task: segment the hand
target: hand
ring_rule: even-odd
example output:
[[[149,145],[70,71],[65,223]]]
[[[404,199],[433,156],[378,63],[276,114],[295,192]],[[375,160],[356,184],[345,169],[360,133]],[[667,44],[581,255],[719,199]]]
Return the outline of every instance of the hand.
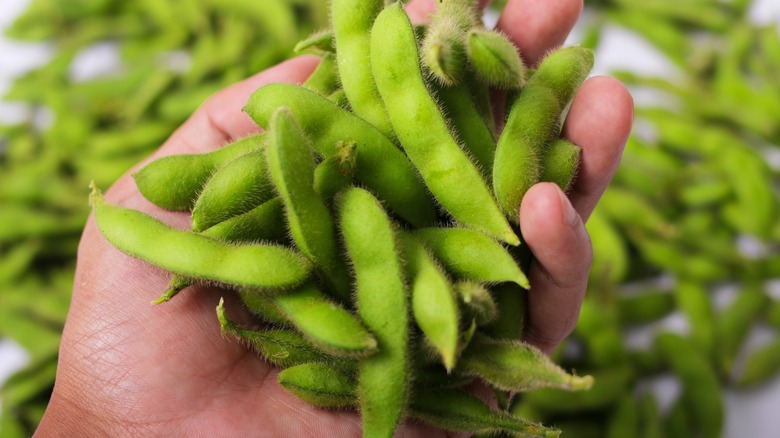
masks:
[[[220,297],[225,295],[228,314],[238,322],[250,326],[251,320],[235,297],[217,288],[201,287],[186,292],[161,307],[148,304],[165,289],[170,275],[119,252],[103,239],[91,218],[86,225],[79,249],[73,299],[62,341],[57,379],[51,402],[37,433],[41,435],[84,436],[166,435],[183,436],[360,436],[360,417],[354,413],[315,409],[286,392],[276,382],[276,371],[240,344],[223,339],[213,311]],[[540,184],[529,190],[519,212],[524,239],[537,257],[531,271],[530,317],[526,340],[550,352],[575,326],[587,280],[592,248],[582,222],[590,214],[615,171],[632,122],[632,101],[624,87],[613,79],[598,76],[587,81],[575,97],[564,128],[565,137],[584,148],[581,171],[569,199],[552,184]],[[317,65],[316,57],[300,57],[277,66],[213,95],[147,162],[166,155],[207,152],[259,129],[240,110],[254,90],[270,82],[302,83]],[[528,63],[534,64],[545,51],[561,44],[581,12],[582,0],[512,0],[498,24],[516,42]],[[127,173],[105,194],[108,202],[143,211],[179,228],[189,229],[189,215],[161,210],[144,199]],[[447,436],[443,433],[415,423],[398,430],[400,436]],[[409,11],[419,22],[433,4],[431,0],[411,1]]]

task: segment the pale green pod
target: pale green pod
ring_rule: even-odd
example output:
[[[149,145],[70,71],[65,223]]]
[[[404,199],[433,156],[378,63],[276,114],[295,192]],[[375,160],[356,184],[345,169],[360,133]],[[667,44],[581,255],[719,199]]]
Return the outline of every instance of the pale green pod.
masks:
[[[714,309],[709,294],[704,285],[690,281],[680,281],[674,292],[676,303],[678,308],[687,319],[690,326],[690,342],[694,344],[706,357],[714,358],[715,347],[716,343],[716,323]]]
[[[544,388],[556,388],[576,391],[589,389],[593,384],[593,376],[577,376],[569,374],[552,362],[549,357],[533,346],[516,341],[506,341],[492,340],[483,336],[476,336],[462,355],[459,362],[459,369],[466,373],[478,376],[488,382],[494,387],[504,390],[519,391],[528,391]]]
[[[315,70],[304,83],[303,86],[324,96],[328,96],[340,88],[339,75],[335,54],[327,54],[322,57],[318,66]]]
[[[238,294],[245,306],[250,312],[275,325],[281,327],[293,327],[289,320],[282,311],[276,304],[273,297],[264,295],[259,293],[255,290],[240,288]]]
[[[321,351],[299,333],[291,330],[278,329],[255,331],[243,329],[227,318],[225,312],[223,298],[216,309],[223,335],[231,335],[254,350],[272,364],[284,368],[312,362],[333,363],[343,359],[338,359]]]
[[[296,290],[276,296],[274,301],[286,318],[313,343],[330,354],[341,357],[353,358],[370,356],[376,352],[378,347],[377,341],[356,316],[328,299],[313,283],[309,282]]]
[[[435,79],[447,86],[458,85],[466,74],[468,62],[466,45],[468,31],[479,23],[479,13],[473,0],[448,0],[438,2],[437,9],[426,31],[425,36],[421,44],[422,62],[430,71]]]
[[[321,363],[305,363],[285,369],[278,374],[277,379],[280,385],[308,403],[318,407],[327,408],[337,408],[350,407],[357,404],[356,388],[357,384],[354,377],[340,369]]]
[[[468,318],[472,319],[480,326],[488,324],[494,321],[498,315],[498,311],[496,303],[489,291],[482,285],[478,283],[470,281],[458,281],[454,286],[457,295],[464,309],[464,318]],[[520,295],[521,291],[513,291],[513,293]],[[513,309],[505,309],[509,311]]]
[[[415,231],[414,235],[430,250],[446,269],[458,277],[485,283],[513,282],[526,289],[530,286],[527,278],[509,252],[499,243],[483,233],[465,228],[426,228]]]
[[[436,349],[441,357],[445,367],[449,371],[454,368],[458,351],[460,313],[457,299],[449,280],[441,268],[422,245],[411,235],[404,233],[399,236],[406,268],[411,295],[412,310],[416,322],[426,337]]]
[[[373,78],[370,63],[370,35],[372,27],[376,18],[384,6],[383,0],[332,0],[331,7],[331,13],[333,30],[338,57],[340,76],[342,87],[355,114],[373,125],[387,137],[393,139],[395,135],[381,98]]]
[[[152,162],[133,174],[134,179],[139,190],[149,201],[160,207],[171,210],[182,211],[191,210],[203,186],[215,170],[233,160],[249,152],[260,149],[265,145],[265,135],[258,135],[245,138],[207,154],[196,154],[174,155],[161,158]]]
[[[97,224],[104,237],[118,249],[127,254],[144,260],[167,271],[183,276],[241,287],[260,288],[281,288],[297,286],[308,278],[312,264],[298,253],[279,246],[258,244],[250,245],[234,245],[219,242],[204,236],[177,230],[141,212],[111,205],[105,202],[99,190],[93,186],[93,192],[90,196]],[[182,251],[188,253],[189,257],[181,257]]]
[[[475,29],[468,34],[468,55],[471,66],[479,79],[488,85],[503,89],[514,89],[521,88],[525,83],[525,67],[518,51],[514,44],[503,34],[497,31],[492,31],[484,29]]]
[[[435,222],[436,212],[433,202],[413,166],[400,150],[373,126],[324,97],[304,88],[288,84],[269,84],[257,90],[252,96],[244,109],[260,127],[267,129],[272,115],[281,105],[289,108],[312,142],[313,149],[325,157],[336,155],[338,142],[349,141],[357,145],[355,161],[355,178],[379,196],[396,213],[414,226],[425,226]]]
[[[402,418],[406,408],[410,375],[408,320],[409,307],[399,249],[396,240],[394,227],[381,205],[369,192],[358,188],[350,188],[341,192],[337,201],[341,232],[356,279],[356,301],[359,315],[378,341],[378,353],[362,360],[359,366],[359,394],[364,436],[391,437]]]
[[[591,215],[586,224],[586,228],[591,238],[593,249],[593,259],[590,271],[589,281],[593,284],[617,284],[627,276],[629,260],[627,244],[613,223],[606,216],[600,208],[596,208]]]
[[[301,53],[306,51],[310,51],[319,54],[336,54],[335,41],[335,37],[332,31],[325,30],[316,32],[303,40],[297,43],[293,50],[297,53]]]
[[[419,56],[413,28],[401,5],[396,4],[385,9],[376,20],[372,33],[371,46],[371,62],[375,80],[401,144],[435,198],[454,219],[466,226],[480,230],[512,245],[518,245],[520,241],[502,214],[479,171],[451,135],[449,128],[435,101],[428,90],[418,61]]]
[[[535,87],[541,85],[547,87],[554,92],[559,103],[560,112],[572,99],[577,90],[590,73],[594,63],[594,56],[592,50],[578,46],[571,46],[558,49],[552,52],[542,60],[537,69],[529,81],[528,87]]]
[[[574,414],[589,411],[601,410],[613,405],[629,393],[634,383],[634,371],[626,365],[604,368],[593,373],[593,386],[589,390],[573,392],[565,390],[549,388],[533,391],[523,395],[523,402],[539,412],[549,414]]]
[[[192,211],[192,231],[200,232],[228,219],[249,211],[273,197],[273,191],[266,168],[265,151],[257,150],[239,157],[218,169],[206,183],[195,204]]]
[[[314,177],[313,186],[314,190],[326,204],[330,203],[338,192],[352,184],[355,171],[355,161],[357,145],[353,142],[341,142],[337,146],[337,154],[328,157],[318,164],[314,171]]]
[[[329,210],[314,188],[314,158],[310,143],[291,112],[283,107],[274,114],[269,125],[266,153],[268,168],[273,185],[283,201],[288,225],[294,242],[301,251],[305,255],[317,266],[334,294],[345,302],[349,301],[351,292],[351,279],[338,244],[336,227]]]
[[[410,415],[427,423],[449,431],[491,433],[508,432],[513,436],[530,438],[535,437],[551,438],[560,436],[560,431],[529,422],[503,411],[494,411],[481,400],[466,392],[456,389],[438,389],[420,391],[413,396],[410,407]]]
[[[552,182],[558,185],[562,191],[567,192],[570,190],[577,175],[581,159],[582,148],[564,139],[559,139],[554,141],[544,149],[542,157],[542,168],[540,180],[543,182]]]

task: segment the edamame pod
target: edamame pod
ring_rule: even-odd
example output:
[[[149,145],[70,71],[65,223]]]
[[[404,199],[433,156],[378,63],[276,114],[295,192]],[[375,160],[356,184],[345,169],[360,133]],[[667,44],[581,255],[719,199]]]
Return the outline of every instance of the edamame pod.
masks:
[[[304,88],[286,84],[269,84],[257,90],[252,96],[244,109],[260,127],[267,129],[272,115],[281,106],[288,107],[311,141],[314,149],[326,158],[337,153],[337,144],[341,141],[350,141],[357,144],[355,178],[381,198],[397,214],[416,227],[432,224],[436,218],[436,210],[427,190],[409,161],[399,149],[373,126],[324,97]]]
[[[454,139],[440,110],[428,90],[419,63],[419,54],[413,28],[400,3],[396,3],[382,11],[374,24],[371,41],[371,62],[375,80],[401,144],[435,198],[454,219],[466,226],[477,229],[512,245],[518,245],[520,241],[502,214],[479,171]]]
[[[540,180],[544,182],[552,182],[556,184],[565,192],[569,191],[576,177],[579,168],[582,152],[582,148],[564,139],[559,139],[554,141],[545,148],[542,156],[541,173]]]
[[[359,388],[360,408],[363,418],[363,431],[365,436],[390,438],[401,420],[407,403],[410,366],[409,362],[408,301],[403,272],[394,227],[378,200],[364,189],[348,188],[340,194],[337,201],[342,235],[354,272],[356,281],[356,297],[358,312],[363,321],[376,337],[378,344],[377,353],[362,360],[359,365]]]
[[[496,319],[486,326],[482,328],[483,332],[494,339],[515,340],[521,340],[526,318],[527,306],[527,291],[514,283],[504,283],[491,288],[491,293],[495,301],[495,305],[498,313]]]
[[[321,363],[304,363],[281,371],[277,377],[279,384],[299,398],[315,406],[326,408],[339,408],[353,406],[357,403],[355,391],[357,385],[354,377],[337,368]]]
[[[178,211],[191,210],[203,186],[215,170],[240,156],[263,147],[265,140],[265,135],[257,135],[244,138],[213,152],[205,154],[188,154],[167,156],[151,162],[133,175],[136,185],[145,198],[161,208]]]
[[[498,312],[496,303],[488,290],[482,285],[478,283],[470,281],[459,281],[454,286],[455,291],[461,302],[465,311],[464,318],[471,318],[477,325],[482,326],[491,323],[496,319]]]
[[[294,251],[276,245],[233,245],[219,242],[204,236],[175,229],[141,212],[112,205],[105,202],[100,191],[94,185],[90,200],[93,208],[96,222],[103,236],[119,250],[134,257],[139,258],[168,271],[182,276],[217,282],[234,286],[256,288],[281,288],[297,286],[308,278],[311,267],[310,262]],[[182,251],[186,251],[190,256],[181,258]]]
[[[326,158],[315,167],[313,186],[314,190],[326,204],[330,203],[338,192],[352,184],[355,168],[355,164],[356,144],[351,142],[341,142],[337,146],[337,154]]]
[[[327,54],[322,57],[318,66],[315,70],[304,83],[303,86],[324,96],[329,96],[339,88],[339,75],[335,54]]]
[[[434,78],[447,86],[458,85],[464,77],[468,63],[467,52],[466,48],[468,31],[479,23],[479,14],[474,1],[470,0],[447,0],[437,2],[437,11],[433,16],[421,45],[422,61],[433,74]]]
[[[502,89],[516,89],[522,87],[525,83],[525,67],[516,47],[505,35],[499,32],[482,29],[471,30],[468,36],[468,55],[470,63],[479,79],[488,85]]]

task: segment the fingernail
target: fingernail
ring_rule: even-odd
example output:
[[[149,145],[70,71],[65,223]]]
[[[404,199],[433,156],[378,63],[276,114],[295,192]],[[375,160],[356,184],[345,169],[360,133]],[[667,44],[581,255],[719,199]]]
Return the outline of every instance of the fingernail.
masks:
[[[574,209],[571,204],[566,194],[562,191],[558,190],[561,203],[561,208],[562,210],[564,223],[573,229],[579,225],[581,219],[578,213]]]

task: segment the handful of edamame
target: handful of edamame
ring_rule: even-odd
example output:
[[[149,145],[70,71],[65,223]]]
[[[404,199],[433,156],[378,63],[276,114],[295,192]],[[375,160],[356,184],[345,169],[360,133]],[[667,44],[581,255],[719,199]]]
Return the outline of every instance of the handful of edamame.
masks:
[[[559,431],[529,422],[507,411],[495,411],[460,387],[478,378],[499,392],[526,391],[542,388],[586,390],[594,379],[568,374],[535,348],[520,341],[520,333],[505,328],[523,325],[525,289],[531,287],[518,261],[521,253],[515,215],[527,188],[545,179],[568,188],[576,173],[580,148],[560,140],[560,116],[593,65],[592,52],[573,46],[551,53],[533,74],[527,72],[516,49],[503,35],[485,30],[472,0],[448,0],[427,29],[415,29],[399,2],[385,8],[383,0],[334,0],[332,39],[322,33],[303,46],[325,53],[322,66],[303,87],[279,84],[266,85],[255,92],[243,110],[266,132],[211,154],[170,157],[153,162],[136,174],[137,186],[149,200],[164,208],[192,209],[193,232],[177,231],[142,213],[106,204],[95,187],[91,199],[100,232],[117,248],[175,274],[160,303],[196,282],[213,282],[238,291],[248,308],[275,328],[249,332],[230,321],[221,304],[216,311],[223,331],[241,339],[283,370],[278,382],[307,402],[323,407],[356,408],[361,412],[365,437],[390,437],[405,418],[414,418],[448,430],[533,436],[557,436]],[[491,106],[480,101],[493,86],[519,90],[503,132],[496,138]]]

